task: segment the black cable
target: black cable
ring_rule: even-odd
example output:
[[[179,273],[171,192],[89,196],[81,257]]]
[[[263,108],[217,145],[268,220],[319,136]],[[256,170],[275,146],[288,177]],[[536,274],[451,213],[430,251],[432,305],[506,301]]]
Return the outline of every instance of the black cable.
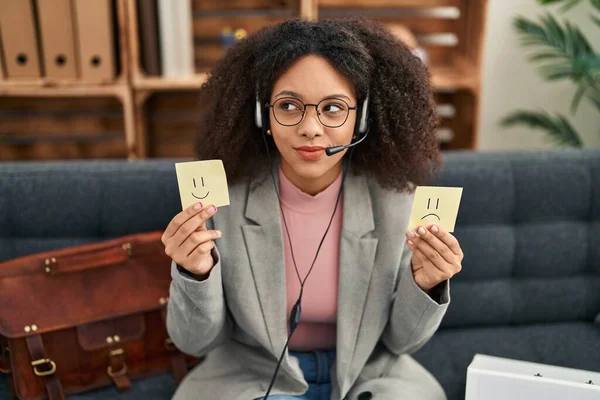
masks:
[[[303,281],[301,278],[295,260],[291,239],[282,206],[281,200],[273,172],[271,161],[270,151],[264,133],[261,135],[265,145],[270,172],[275,190],[277,195],[281,214],[283,219],[288,239],[289,246],[296,273],[301,285],[299,296],[290,314],[290,332],[282,352],[279,358],[271,381],[263,399],[267,400],[275,381],[283,358],[288,347],[289,342],[296,328],[300,321],[301,313],[301,303],[304,285],[313,268],[325,238],[329,230],[336,212],[343,190],[346,173],[349,168],[354,148],[351,148],[349,158],[343,169],[342,183],[337,197],[335,207],[326,230],[320,242],[316,253],[310,268]]]

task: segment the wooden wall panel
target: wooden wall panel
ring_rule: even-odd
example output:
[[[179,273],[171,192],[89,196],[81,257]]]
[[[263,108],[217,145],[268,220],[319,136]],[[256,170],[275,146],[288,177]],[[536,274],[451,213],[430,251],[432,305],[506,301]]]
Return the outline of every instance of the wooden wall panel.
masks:
[[[219,37],[224,28],[228,27],[233,30],[241,28],[250,34],[265,26],[282,22],[288,19],[299,16],[300,6],[300,0],[250,0],[246,1],[236,0],[229,0],[218,2],[207,0],[194,0],[192,4],[193,10],[193,29],[196,72],[208,72],[225,53],[227,49]]]
[[[168,92],[155,94],[148,99],[146,104],[147,126],[147,144],[149,157],[194,157],[194,139],[198,130],[198,122],[197,117],[200,106],[196,91],[190,92]]]
[[[400,6],[410,8],[459,6],[461,0],[365,0],[319,0],[319,6],[325,8],[329,7],[342,8],[349,8],[353,7],[360,8],[385,8],[398,7]]]
[[[49,160],[87,158],[126,158],[127,154],[124,133],[122,107],[116,99],[90,98],[60,98],[52,99],[19,97],[15,98],[1,97],[0,102],[0,159],[5,161],[12,160]]]
[[[288,8],[299,10],[300,6],[300,0],[222,0],[218,1],[210,0],[192,0],[192,8],[194,11],[207,12],[209,11],[218,12],[225,10],[262,10]]]

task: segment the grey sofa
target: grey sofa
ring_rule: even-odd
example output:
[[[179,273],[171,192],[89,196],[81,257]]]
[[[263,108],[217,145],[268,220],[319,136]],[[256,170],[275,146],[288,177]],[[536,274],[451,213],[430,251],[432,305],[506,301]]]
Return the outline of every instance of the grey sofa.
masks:
[[[451,305],[439,331],[414,356],[441,381],[450,400],[464,399],[467,367],[475,353],[480,353],[591,370],[600,371],[600,219],[600,150],[564,150],[560,151],[489,153],[455,152],[444,154],[445,167],[441,178],[431,184],[465,187],[455,233],[462,245],[465,255],[463,271],[451,281]],[[0,163],[0,260],[48,249],[100,240],[121,235],[164,228],[180,207],[173,160],[129,162]],[[119,395],[112,387],[72,397],[76,399],[169,399],[176,386],[168,373],[142,381],[135,381],[132,390]],[[0,377],[0,399],[9,398],[5,379]]]

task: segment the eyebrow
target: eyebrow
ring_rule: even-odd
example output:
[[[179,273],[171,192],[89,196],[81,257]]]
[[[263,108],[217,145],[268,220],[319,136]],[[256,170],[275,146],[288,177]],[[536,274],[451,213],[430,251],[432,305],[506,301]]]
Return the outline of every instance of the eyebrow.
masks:
[[[285,95],[298,98],[301,99],[302,97],[301,95],[295,92],[286,90],[283,90],[276,95],[276,97],[278,97],[282,95]],[[336,94],[333,94],[323,97],[323,99],[334,98],[344,98],[348,100],[349,101],[351,100],[348,96],[340,93]]]

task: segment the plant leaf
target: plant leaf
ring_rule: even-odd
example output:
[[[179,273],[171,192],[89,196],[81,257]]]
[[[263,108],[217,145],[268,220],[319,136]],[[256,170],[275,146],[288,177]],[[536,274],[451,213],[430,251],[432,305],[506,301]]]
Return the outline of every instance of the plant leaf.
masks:
[[[537,61],[541,61],[551,59],[561,58],[562,57],[558,54],[551,52],[541,52],[528,57],[529,60],[533,62]]]
[[[576,92],[572,100],[571,105],[571,114],[575,114],[579,105],[581,100],[589,87],[588,85],[583,84],[578,87]]]
[[[542,130],[546,132],[554,143],[561,146],[582,147],[583,144],[577,132],[565,118],[558,114],[554,118],[545,111],[516,111],[501,120],[501,125],[505,127],[510,127],[520,125],[528,126],[533,129]]]
[[[600,27],[600,18],[597,17],[593,15],[591,17],[592,21]]]
[[[518,17],[513,21],[516,29],[521,35],[522,44],[526,46],[543,46],[541,50],[528,57],[532,62],[550,62],[546,65],[542,65],[541,71],[545,79],[551,81],[569,79],[579,83],[596,75],[600,76],[600,55],[595,53],[588,41],[578,27],[566,21],[563,28],[560,24],[550,13],[540,17],[541,23],[534,22],[523,17]]]
[[[513,21],[514,27],[520,35],[522,44],[526,46],[540,45],[547,48],[552,51],[556,52],[559,56],[566,58],[583,54],[593,53],[593,49],[578,27],[566,22],[564,29],[560,24],[551,14],[548,13],[540,17],[540,23],[536,22],[523,17],[516,17]]]
[[[599,112],[600,112],[600,93],[596,92],[597,93],[588,93],[588,97],[593,104],[595,105]]]
[[[590,0],[591,5],[599,11],[600,11],[600,0]]]
[[[581,0],[572,0],[568,2],[563,6],[562,6],[560,10],[561,12],[565,12],[569,10],[580,3]]]
[[[558,66],[548,65],[550,66],[545,66],[540,69],[545,76],[546,80],[551,81],[559,80],[572,77],[572,72],[571,68],[563,66]]]
[[[538,0],[538,3],[542,5],[550,5],[556,3],[562,3],[566,2],[566,4],[561,7],[561,11],[564,12],[578,4],[582,0]]]

